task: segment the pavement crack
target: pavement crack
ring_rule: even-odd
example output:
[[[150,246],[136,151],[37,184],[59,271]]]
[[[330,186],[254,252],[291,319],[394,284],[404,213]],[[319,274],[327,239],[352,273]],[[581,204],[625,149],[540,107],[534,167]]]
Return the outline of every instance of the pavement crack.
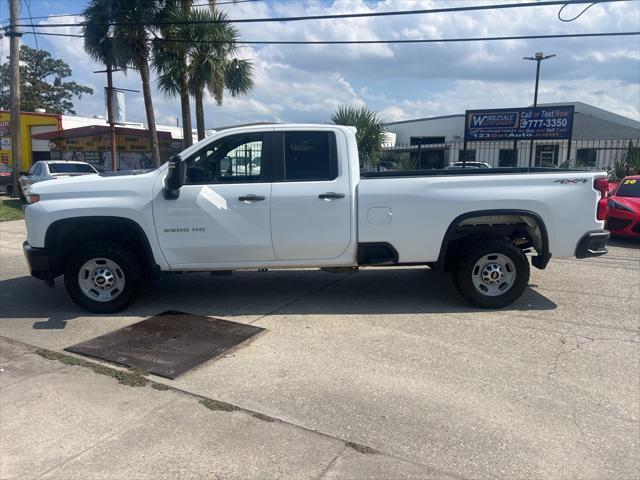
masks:
[[[137,428],[136,425],[146,421],[147,418],[152,415],[157,415],[157,411],[166,407],[172,403],[177,402],[177,397],[169,400],[165,403],[149,409],[150,410],[122,428],[102,437],[76,454],[69,458],[41,473],[37,475],[34,479],[39,479],[44,477],[51,472],[63,467],[71,462],[95,449],[98,445],[121,435],[134,428]]]
[[[298,302],[299,301],[312,296],[352,276],[358,272],[351,272],[335,280],[333,280],[323,285],[318,288],[311,291],[303,294],[282,305],[277,307],[263,315],[248,323],[249,324],[253,324],[269,316]]]
[[[567,339],[563,337],[559,339],[561,345],[559,349],[555,354],[553,364],[550,370],[547,375],[549,376],[558,375],[558,366],[560,362],[560,358],[565,355],[569,355],[574,352],[580,349],[582,344],[586,343],[584,342],[581,343],[578,341],[575,342],[575,346],[569,350],[565,350],[563,347],[567,344]]]
[[[511,326],[521,329],[528,330],[541,331],[546,333],[557,334],[564,336],[574,337],[584,339],[592,342],[595,341],[604,341],[624,343],[640,343],[640,340],[629,338],[625,339],[606,337],[599,337],[577,334],[559,330],[528,326],[520,325],[514,323],[510,323]],[[525,316],[521,316],[521,318],[530,318]],[[599,327],[593,327],[596,328],[601,328]],[[584,344],[585,342],[581,342]]]
[[[346,444],[344,446],[333,458],[325,467],[315,479],[315,480],[319,480],[326,476],[326,475],[333,467],[338,460],[343,454],[347,448],[348,448]]]

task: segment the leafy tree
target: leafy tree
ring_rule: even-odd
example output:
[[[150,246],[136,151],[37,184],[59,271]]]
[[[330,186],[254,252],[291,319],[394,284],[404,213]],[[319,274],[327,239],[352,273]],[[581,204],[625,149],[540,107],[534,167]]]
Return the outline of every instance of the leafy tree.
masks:
[[[20,51],[21,111],[33,111],[37,108],[43,108],[52,113],[68,114],[76,114],[72,100],[74,96],[80,99],[86,94],[93,95],[93,89],[73,81],[64,81],[73,74],[69,65],[62,60],[53,58],[48,51],[34,49],[22,44]],[[0,66],[0,109],[10,109],[10,81],[11,75],[9,61]]]
[[[377,113],[364,107],[347,106],[343,106],[338,108],[331,118],[332,123],[338,125],[353,126],[357,129],[356,136],[357,143],[362,166],[366,166],[375,167],[379,163],[382,150],[382,143],[384,139],[384,126],[381,119]]]

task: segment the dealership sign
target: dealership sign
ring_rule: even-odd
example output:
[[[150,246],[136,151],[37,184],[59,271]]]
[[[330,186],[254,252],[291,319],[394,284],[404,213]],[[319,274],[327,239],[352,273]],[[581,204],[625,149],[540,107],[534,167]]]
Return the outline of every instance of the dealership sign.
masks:
[[[556,107],[537,107],[506,109],[478,110],[467,110],[465,118],[465,140],[506,140],[529,139],[571,139],[574,111],[574,106],[558,106]]]

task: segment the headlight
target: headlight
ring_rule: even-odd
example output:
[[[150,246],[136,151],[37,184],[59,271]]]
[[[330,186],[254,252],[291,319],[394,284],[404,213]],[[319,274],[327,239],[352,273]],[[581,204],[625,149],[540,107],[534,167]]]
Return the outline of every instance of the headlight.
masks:
[[[25,196],[28,204],[32,204],[37,203],[40,199],[40,195],[38,194],[32,194],[26,193]]]
[[[617,202],[612,199],[608,199],[608,204],[609,208],[625,211],[629,212],[634,213],[633,209],[627,206]]]

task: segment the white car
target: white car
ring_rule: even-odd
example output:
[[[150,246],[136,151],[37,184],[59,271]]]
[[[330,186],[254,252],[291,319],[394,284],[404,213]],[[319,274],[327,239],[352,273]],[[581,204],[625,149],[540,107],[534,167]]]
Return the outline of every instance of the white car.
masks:
[[[29,170],[29,171],[20,175],[19,180],[19,192],[21,199],[25,198],[24,194],[33,184],[47,180],[57,179],[74,176],[92,174],[98,174],[98,171],[91,165],[85,162],[73,161],[36,161]]]
[[[606,254],[607,231],[603,230],[607,209],[608,181],[604,172],[535,168],[511,168],[508,173],[486,169],[434,170],[422,172],[360,172],[355,128],[331,125],[257,125],[223,130],[193,145],[156,170],[136,175],[111,177],[85,176],[35,184],[27,193],[25,253],[33,276],[52,286],[56,277],[64,274],[64,284],[72,299],[87,310],[103,313],[123,310],[133,301],[140,288],[165,272],[312,267],[342,270],[366,266],[425,265],[454,273],[456,286],[464,298],[481,307],[498,309],[519,298],[527,286],[530,270],[527,253],[531,253],[531,263],[542,270],[553,256],[581,258]],[[259,169],[229,169],[229,158],[261,157]]]
[[[491,168],[493,167],[489,164],[485,162],[470,161],[464,162],[461,161],[453,163],[449,168],[451,169],[462,168]]]

